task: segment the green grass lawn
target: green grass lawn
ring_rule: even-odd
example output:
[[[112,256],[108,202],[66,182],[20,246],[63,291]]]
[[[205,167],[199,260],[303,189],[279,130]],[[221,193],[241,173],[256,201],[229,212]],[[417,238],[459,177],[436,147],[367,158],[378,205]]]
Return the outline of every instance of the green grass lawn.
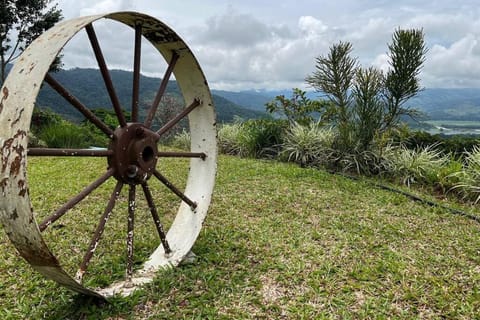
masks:
[[[35,272],[18,256],[2,229],[0,236],[0,319],[288,319],[480,319],[480,224],[442,210],[415,203],[401,195],[377,189],[364,181],[354,181],[313,169],[301,169],[294,165],[221,156],[219,162],[214,198],[204,226],[193,250],[199,257],[195,263],[160,272],[154,282],[127,298],[112,298],[109,304],[100,306],[43,278]],[[29,175],[33,206],[39,215],[45,215],[95,178],[106,167],[102,160],[33,159],[29,160]],[[46,231],[45,237],[65,267],[73,271],[113,187],[111,183],[91,196],[82,208],[74,210],[61,220],[58,227]],[[126,225],[126,206],[120,204],[105,232],[106,241],[96,253],[87,282],[90,286],[101,285],[123,276],[124,244]],[[137,262],[141,262],[158,243],[144,205],[139,203]],[[159,186],[154,187],[159,196],[157,203],[167,223],[180,202]],[[162,162],[164,174],[181,186],[186,173],[188,162]],[[465,208],[479,215],[478,210]]]

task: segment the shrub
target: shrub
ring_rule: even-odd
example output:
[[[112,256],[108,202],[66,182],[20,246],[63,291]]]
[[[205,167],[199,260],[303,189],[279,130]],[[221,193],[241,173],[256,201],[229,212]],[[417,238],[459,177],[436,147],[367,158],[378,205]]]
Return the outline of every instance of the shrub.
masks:
[[[315,164],[324,165],[329,162],[329,157],[328,155],[332,153],[332,146],[334,139],[334,132],[329,128],[323,128],[316,123],[312,123],[308,125],[302,125],[295,122],[287,131],[283,145],[282,153],[286,156],[287,161],[292,161],[300,164],[302,167]]]
[[[274,158],[280,153],[283,140],[284,133],[288,125],[287,121],[281,120],[255,119],[257,120],[248,120],[242,124],[243,130],[243,135],[241,133],[239,142],[244,153],[243,156],[259,158]]]
[[[262,119],[260,120],[249,120],[242,123],[238,121],[232,124],[225,124],[219,129],[218,136],[219,146],[220,152],[227,154],[238,155],[244,157],[254,157],[273,158],[279,154],[284,132],[287,126],[287,122],[282,120],[268,120]]]
[[[239,138],[242,133],[242,127],[241,123],[237,122],[232,124],[225,124],[220,127],[218,131],[218,136],[219,152],[221,153],[233,155],[240,155],[240,145]]]
[[[447,165],[449,162],[448,157],[444,155],[437,149],[435,145],[431,145],[424,148],[419,148],[414,150],[408,149],[403,146],[397,147],[387,147],[383,155],[385,165],[387,172],[395,177],[400,178],[403,183],[409,186],[413,183],[419,182],[433,185],[439,182],[438,173],[442,171]]]
[[[480,147],[476,146],[471,152],[465,152],[465,161],[464,170],[455,175],[459,178],[459,182],[452,188],[461,192],[465,199],[474,199],[476,204],[480,199]]]
[[[53,148],[84,148],[89,146],[89,141],[85,138],[88,137],[88,131],[84,130],[84,128],[65,121],[55,124],[49,126],[45,128],[39,133],[38,137],[47,144],[48,147]]]
[[[190,150],[191,144],[191,138],[190,133],[183,129],[181,133],[176,134],[173,138],[171,142],[171,145],[176,148],[184,150]]]

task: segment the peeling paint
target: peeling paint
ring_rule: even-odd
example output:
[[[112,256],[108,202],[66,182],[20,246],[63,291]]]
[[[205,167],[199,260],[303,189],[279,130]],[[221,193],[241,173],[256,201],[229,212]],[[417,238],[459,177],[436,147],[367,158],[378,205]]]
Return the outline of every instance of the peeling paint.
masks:
[[[0,186],[2,189],[2,193],[5,193],[5,189],[8,184],[8,182],[9,178],[7,177],[3,178],[0,182]]]
[[[11,123],[11,126],[13,129],[14,125],[15,125],[20,122],[21,117],[24,111],[24,109],[22,108],[19,113],[18,117]]]
[[[24,197],[26,195],[27,191],[26,184],[24,180],[19,180],[18,183],[18,188],[20,189],[19,194],[19,196]]]
[[[13,220],[14,220],[18,219],[19,215],[18,217],[18,213],[16,209],[14,208],[12,213],[10,214],[9,218]]]
[[[7,100],[9,95],[9,91],[7,87],[4,87],[2,91],[3,92],[3,96],[2,100]]]

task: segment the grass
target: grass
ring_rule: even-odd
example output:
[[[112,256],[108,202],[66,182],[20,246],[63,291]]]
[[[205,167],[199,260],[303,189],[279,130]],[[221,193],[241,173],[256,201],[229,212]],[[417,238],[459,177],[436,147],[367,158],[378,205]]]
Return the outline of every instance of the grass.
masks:
[[[206,222],[193,249],[199,258],[195,263],[160,272],[154,282],[127,298],[112,298],[109,304],[101,306],[43,279],[18,257],[3,231],[0,235],[0,319],[305,319],[480,319],[480,225],[470,220],[415,203],[400,195],[372,188],[366,181],[354,181],[313,169],[302,169],[289,164],[221,156],[219,162],[214,198]],[[34,207],[55,207],[70,194],[93,179],[105,166],[104,162],[89,159],[75,162],[42,158],[29,160],[29,173]],[[103,209],[109,189],[105,188],[88,198],[88,208],[62,218],[61,226],[48,234],[59,259],[73,269],[76,260],[69,257],[84,245],[99,213]],[[105,233],[108,245],[98,249],[89,284],[96,285],[108,282],[122,275],[124,224],[126,208],[120,207],[115,211],[119,217],[111,223]],[[149,221],[140,218],[138,261],[146,257],[154,242]],[[165,174],[181,186],[188,163],[175,161],[162,163]],[[156,202],[166,213],[174,211],[179,202],[165,192]],[[71,183],[63,183],[69,175],[74,179]],[[47,196],[34,196],[47,189]],[[139,215],[143,215],[146,209],[139,209]],[[478,209],[466,208],[479,214]]]

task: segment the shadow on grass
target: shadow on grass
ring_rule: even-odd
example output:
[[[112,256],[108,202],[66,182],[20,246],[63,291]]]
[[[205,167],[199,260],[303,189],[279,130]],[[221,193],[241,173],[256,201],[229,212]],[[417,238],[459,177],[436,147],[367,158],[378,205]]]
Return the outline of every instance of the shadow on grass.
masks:
[[[216,302],[228,299],[229,295],[241,295],[246,285],[251,286],[252,282],[248,277],[256,273],[250,267],[246,268],[249,259],[247,241],[248,235],[238,230],[215,227],[205,231],[199,239],[193,249],[199,258],[194,263],[159,272],[152,283],[145,286],[128,297],[114,297],[105,302],[94,298],[81,295],[75,295],[70,299],[63,300],[48,311],[44,312],[43,319],[119,319],[147,318],[153,315],[157,315],[161,317],[189,316],[207,318],[217,318],[219,313]]]

